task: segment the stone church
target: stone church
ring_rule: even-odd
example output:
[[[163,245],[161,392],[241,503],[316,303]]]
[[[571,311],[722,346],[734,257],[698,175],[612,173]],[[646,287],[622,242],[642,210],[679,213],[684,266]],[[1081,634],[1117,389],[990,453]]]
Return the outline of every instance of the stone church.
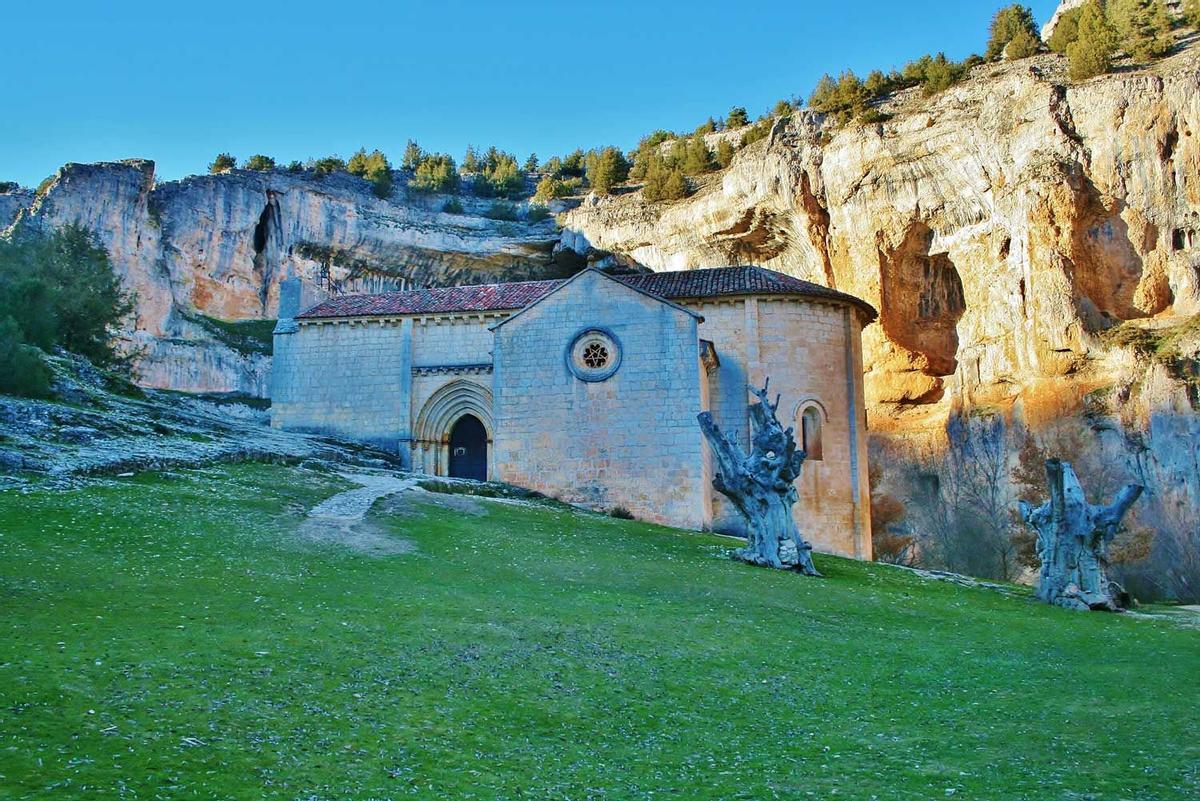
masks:
[[[299,283],[291,278],[283,287],[272,374],[272,421],[275,426],[366,441],[399,452],[414,469],[428,474],[503,481],[600,510],[623,508],[640,518],[674,526],[738,533],[742,525],[735,508],[713,490],[710,456],[696,419],[701,410],[712,410],[719,425],[749,448],[748,383],[760,385],[766,375],[782,398],[780,421],[793,425],[809,456],[798,484],[797,523],[816,549],[861,558],[872,557],[860,330],[876,318],[875,309],[858,298],[756,266],[623,275],[587,269],[568,279],[494,284],[335,297],[301,311]]]

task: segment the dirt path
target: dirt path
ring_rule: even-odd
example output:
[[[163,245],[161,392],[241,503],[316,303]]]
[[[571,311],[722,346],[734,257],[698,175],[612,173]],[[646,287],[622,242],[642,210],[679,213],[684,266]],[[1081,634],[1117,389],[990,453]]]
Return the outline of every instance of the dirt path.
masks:
[[[416,485],[416,478],[399,478],[389,475],[343,472],[341,477],[360,485],[357,489],[348,490],[332,496],[311,509],[298,531],[301,537],[312,542],[339,545],[360,553],[377,556],[407,553],[413,550],[412,542],[394,537],[363,519],[376,500],[405,490]]]

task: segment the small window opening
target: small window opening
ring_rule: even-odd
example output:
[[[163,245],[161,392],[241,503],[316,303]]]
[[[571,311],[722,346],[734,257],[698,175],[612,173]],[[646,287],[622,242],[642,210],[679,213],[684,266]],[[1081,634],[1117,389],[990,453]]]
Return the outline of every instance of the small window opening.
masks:
[[[810,406],[802,412],[801,421],[802,447],[806,454],[808,460],[823,461],[822,434],[822,426],[820,410],[814,406]]]

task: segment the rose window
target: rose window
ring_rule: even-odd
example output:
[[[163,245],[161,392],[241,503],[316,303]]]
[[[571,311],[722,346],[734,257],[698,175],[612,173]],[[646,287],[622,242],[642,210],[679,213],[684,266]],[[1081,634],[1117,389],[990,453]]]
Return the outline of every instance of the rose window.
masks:
[[[595,369],[603,368],[607,364],[609,357],[607,348],[602,343],[594,342],[587,345],[584,350],[582,358],[585,365],[590,368]]]
[[[604,329],[588,328],[577,333],[566,352],[566,366],[575,377],[586,382],[597,382],[606,380],[616,372],[620,365],[622,353],[619,343],[614,336]]]

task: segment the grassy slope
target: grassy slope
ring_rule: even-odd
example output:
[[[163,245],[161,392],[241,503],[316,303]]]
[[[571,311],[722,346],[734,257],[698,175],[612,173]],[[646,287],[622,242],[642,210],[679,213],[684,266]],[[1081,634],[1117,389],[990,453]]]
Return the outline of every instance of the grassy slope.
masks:
[[[412,501],[407,511],[377,510],[376,521],[416,544],[413,554],[378,559],[299,543],[291,534],[304,509],[340,488],[339,481],[292,468],[244,465],[168,477],[148,476],[67,493],[0,494],[0,798],[651,798],[790,798],[919,798],[1074,799],[1183,799],[1200,794],[1200,632],[1153,621],[1073,613],[919,578],[896,569],[822,558],[825,581],[749,568],[720,558],[727,541],[568,511],[477,502],[487,514],[478,517]]]

